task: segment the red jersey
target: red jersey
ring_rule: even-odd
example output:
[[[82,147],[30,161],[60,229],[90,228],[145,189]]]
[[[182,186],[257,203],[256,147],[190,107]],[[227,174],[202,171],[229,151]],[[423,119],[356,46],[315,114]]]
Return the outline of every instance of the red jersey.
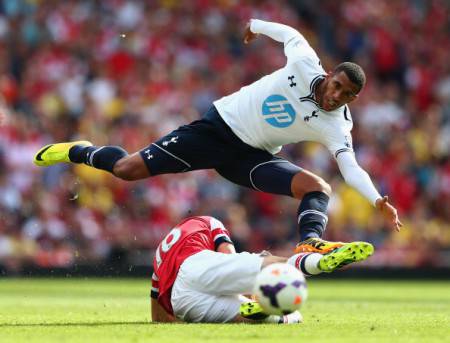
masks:
[[[229,233],[220,221],[212,217],[205,216],[187,218],[172,229],[159,245],[156,251],[153,263],[154,271],[152,278],[152,289],[151,296],[158,299],[159,304],[169,313],[173,315],[173,310],[171,304],[171,291],[181,265],[187,258],[203,250],[210,250],[215,251],[218,246],[224,242],[231,242]]]

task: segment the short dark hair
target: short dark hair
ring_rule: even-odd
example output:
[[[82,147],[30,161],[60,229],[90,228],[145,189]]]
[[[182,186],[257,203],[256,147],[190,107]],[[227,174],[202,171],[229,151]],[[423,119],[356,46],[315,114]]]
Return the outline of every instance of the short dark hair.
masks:
[[[351,62],[343,62],[335,67],[334,72],[334,73],[338,73],[342,71],[346,74],[350,81],[357,86],[358,86],[358,94],[364,86],[366,82],[366,77],[364,71],[361,66],[355,63]]]

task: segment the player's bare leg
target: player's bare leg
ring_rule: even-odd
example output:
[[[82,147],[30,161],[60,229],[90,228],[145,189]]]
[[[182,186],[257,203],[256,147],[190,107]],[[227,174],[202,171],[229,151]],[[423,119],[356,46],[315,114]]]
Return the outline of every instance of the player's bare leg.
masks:
[[[301,241],[296,248],[296,252],[310,252],[327,253],[342,246],[343,242],[329,242],[321,239],[326,227],[328,219],[327,212],[329,197],[332,191],[330,185],[324,180],[313,173],[303,169],[292,178],[291,187],[292,195],[296,198],[301,200],[298,212],[298,222]]]
[[[36,154],[34,158],[34,163],[39,166],[48,166],[63,162],[82,163],[95,168],[107,171],[120,178],[129,181],[142,179],[151,176],[148,167],[144,162],[142,157],[139,152],[134,153],[130,155],[121,147],[113,146],[105,146],[99,147],[93,146],[89,141],[78,141],[76,142],[70,142],[50,144],[40,149]]]
[[[261,268],[264,268],[269,265],[275,263],[283,263],[287,262],[288,259],[286,257],[282,257],[270,255],[271,256],[264,256]]]
[[[147,166],[144,162],[139,152],[129,155],[122,158],[116,162],[113,168],[113,174],[121,179],[129,181],[143,179],[151,176],[151,175]]]
[[[326,273],[330,273],[349,264],[363,261],[370,257],[374,252],[374,248],[372,244],[365,242],[351,242],[349,243],[345,243],[340,247],[325,254],[319,253],[298,253],[290,257],[287,262],[303,272],[306,275],[316,275],[324,272]]]
[[[297,199],[302,199],[307,193],[314,192],[321,192],[329,196],[331,195],[332,191],[331,186],[324,180],[320,177],[309,171],[302,168],[293,178],[291,184],[291,189],[293,196]]]
[[[325,254],[308,252],[304,253],[297,253],[289,258],[271,255],[266,255],[264,256],[261,268],[262,269],[271,264],[276,263],[287,263],[298,269],[306,275],[316,275],[324,272],[329,273],[341,268],[352,263],[364,261],[374,253],[374,248],[372,244],[365,242],[348,242],[350,243],[345,243],[340,247],[333,250]]]

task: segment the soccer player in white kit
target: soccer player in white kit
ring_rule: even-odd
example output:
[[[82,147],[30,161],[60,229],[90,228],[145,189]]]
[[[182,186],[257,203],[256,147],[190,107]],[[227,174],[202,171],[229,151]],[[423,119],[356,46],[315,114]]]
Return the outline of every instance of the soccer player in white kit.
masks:
[[[293,324],[303,321],[298,311],[282,316],[269,316],[264,314],[260,305],[242,295],[252,293],[259,270],[272,263],[288,263],[305,273],[311,275],[332,271],[350,263],[361,261],[369,256],[360,252],[360,248],[369,249],[373,252],[373,248],[370,244],[362,242],[347,244],[326,254],[312,253],[298,253],[289,258],[274,256],[266,254],[236,253],[229,232],[219,220],[208,215],[187,218],[175,226],[160,243],[156,251],[153,263],[154,271],[152,278],[152,320],[162,322],[178,320],[189,322],[240,322],[255,319],[270,323]]]
[[[283,43],[287,62],[284,67],[262,78],[232,94],[217,100],[203,118],[181,127],[136,153],[130,155],[120,147],[110,146],[94,147],[89,141],[50,144],[40,149],[33,160],[38,166],[47,166],[61,162],[84,163],[95,168],[105,170],[124,180],[136,180],[161,174],[184,172],[201,169],[214,169],[224,177],[233,182],[259,191],[290,196],[301,200],[298,211],[298,222],[300,238],[296,251],[326,253],[342,246],[343,242],[330,242],[321,239],[328,221],[327,209],[332,187],[320,177],[276,155],[283,145],[305,141],[314,141],[324,144],[335,159],[346,182],[357,190],[387,218],[393,228],[399,230],[402,225],[398,218],[397,211],[388,201],[388,196],[381,197],[368,175],[358,164],[353,153],[351,133],[353,121],[347,104],[356,99],[365,83],[365,75],[360,66],[346,61],[329,73],[325,72],[315,52],[302,35],[296,30],[286,25],[252,19],[246,29],[244,42],[248,43],[261,34]]]

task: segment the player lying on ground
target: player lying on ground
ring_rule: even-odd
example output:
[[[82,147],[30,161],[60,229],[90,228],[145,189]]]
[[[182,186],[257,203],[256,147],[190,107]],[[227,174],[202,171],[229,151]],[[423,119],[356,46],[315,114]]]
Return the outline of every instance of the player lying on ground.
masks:
[[[105,170],[124,180],[136,180],[167,173],[178,173],[201,169],[214,169],[225,178],[237,184],[268,193],[287,195],[301,200],[298,211],[298,223],[301,242],[297,246],[296,252],[330,252],[344,243],[321,240],[328,221],[327,210],[331,188],[322,178],[275,155],[280,151],[282,145],[304,141],[314,141],[324,144],[335,158],[345,181],[356,189],[388,219],[393,228],[399,230],[402,225],[395,209],[388,201],[387,196],[381,197],[367,173],[358,165],[353,152],[351,134],[353,122],[347,104],[356,99],[365,83],[365,74],[359,65],[347,62],[340,64],[330,74],[325,72],[317,55],[302,35],[294,29],[285,25],[257,20],[251,20],[244,37],[245,44],[251,41],[259,34],[264,34],[284,44],[287,63],[284,67],[270,74],[230,95],[217,100],[203,118],[181,127],[139,151],[130,155],[120,147],[112,146],[97,147],[86,141],[45,145],[35,156],[34,163],[40,166],[47,166],[62,162],[84,163],[95,168]]]
[[[374,249],[371,244],[363,242],[348,243],[326,254],[312,253],[298,253],[289,258],[268,255],[264,256],[246,252],[236,253],[228,231],[219,220],[208,216],[188,217],[169,232],[158,246],[153,263],[154,271],[152,278],[152,320],[160,322],[173,321],[177,319],[188,322],[240,322],[255,319],[266,322],[292,324],[301,322],[302,318],[298,311],[285,316],[266,316],[259,305],[241,294],[252,294],[257,274],[262,268],[273,263],[289,263],[307,275],[313,275],[325,272],[331,272],[347,264],[364,260],[373,254]]]

